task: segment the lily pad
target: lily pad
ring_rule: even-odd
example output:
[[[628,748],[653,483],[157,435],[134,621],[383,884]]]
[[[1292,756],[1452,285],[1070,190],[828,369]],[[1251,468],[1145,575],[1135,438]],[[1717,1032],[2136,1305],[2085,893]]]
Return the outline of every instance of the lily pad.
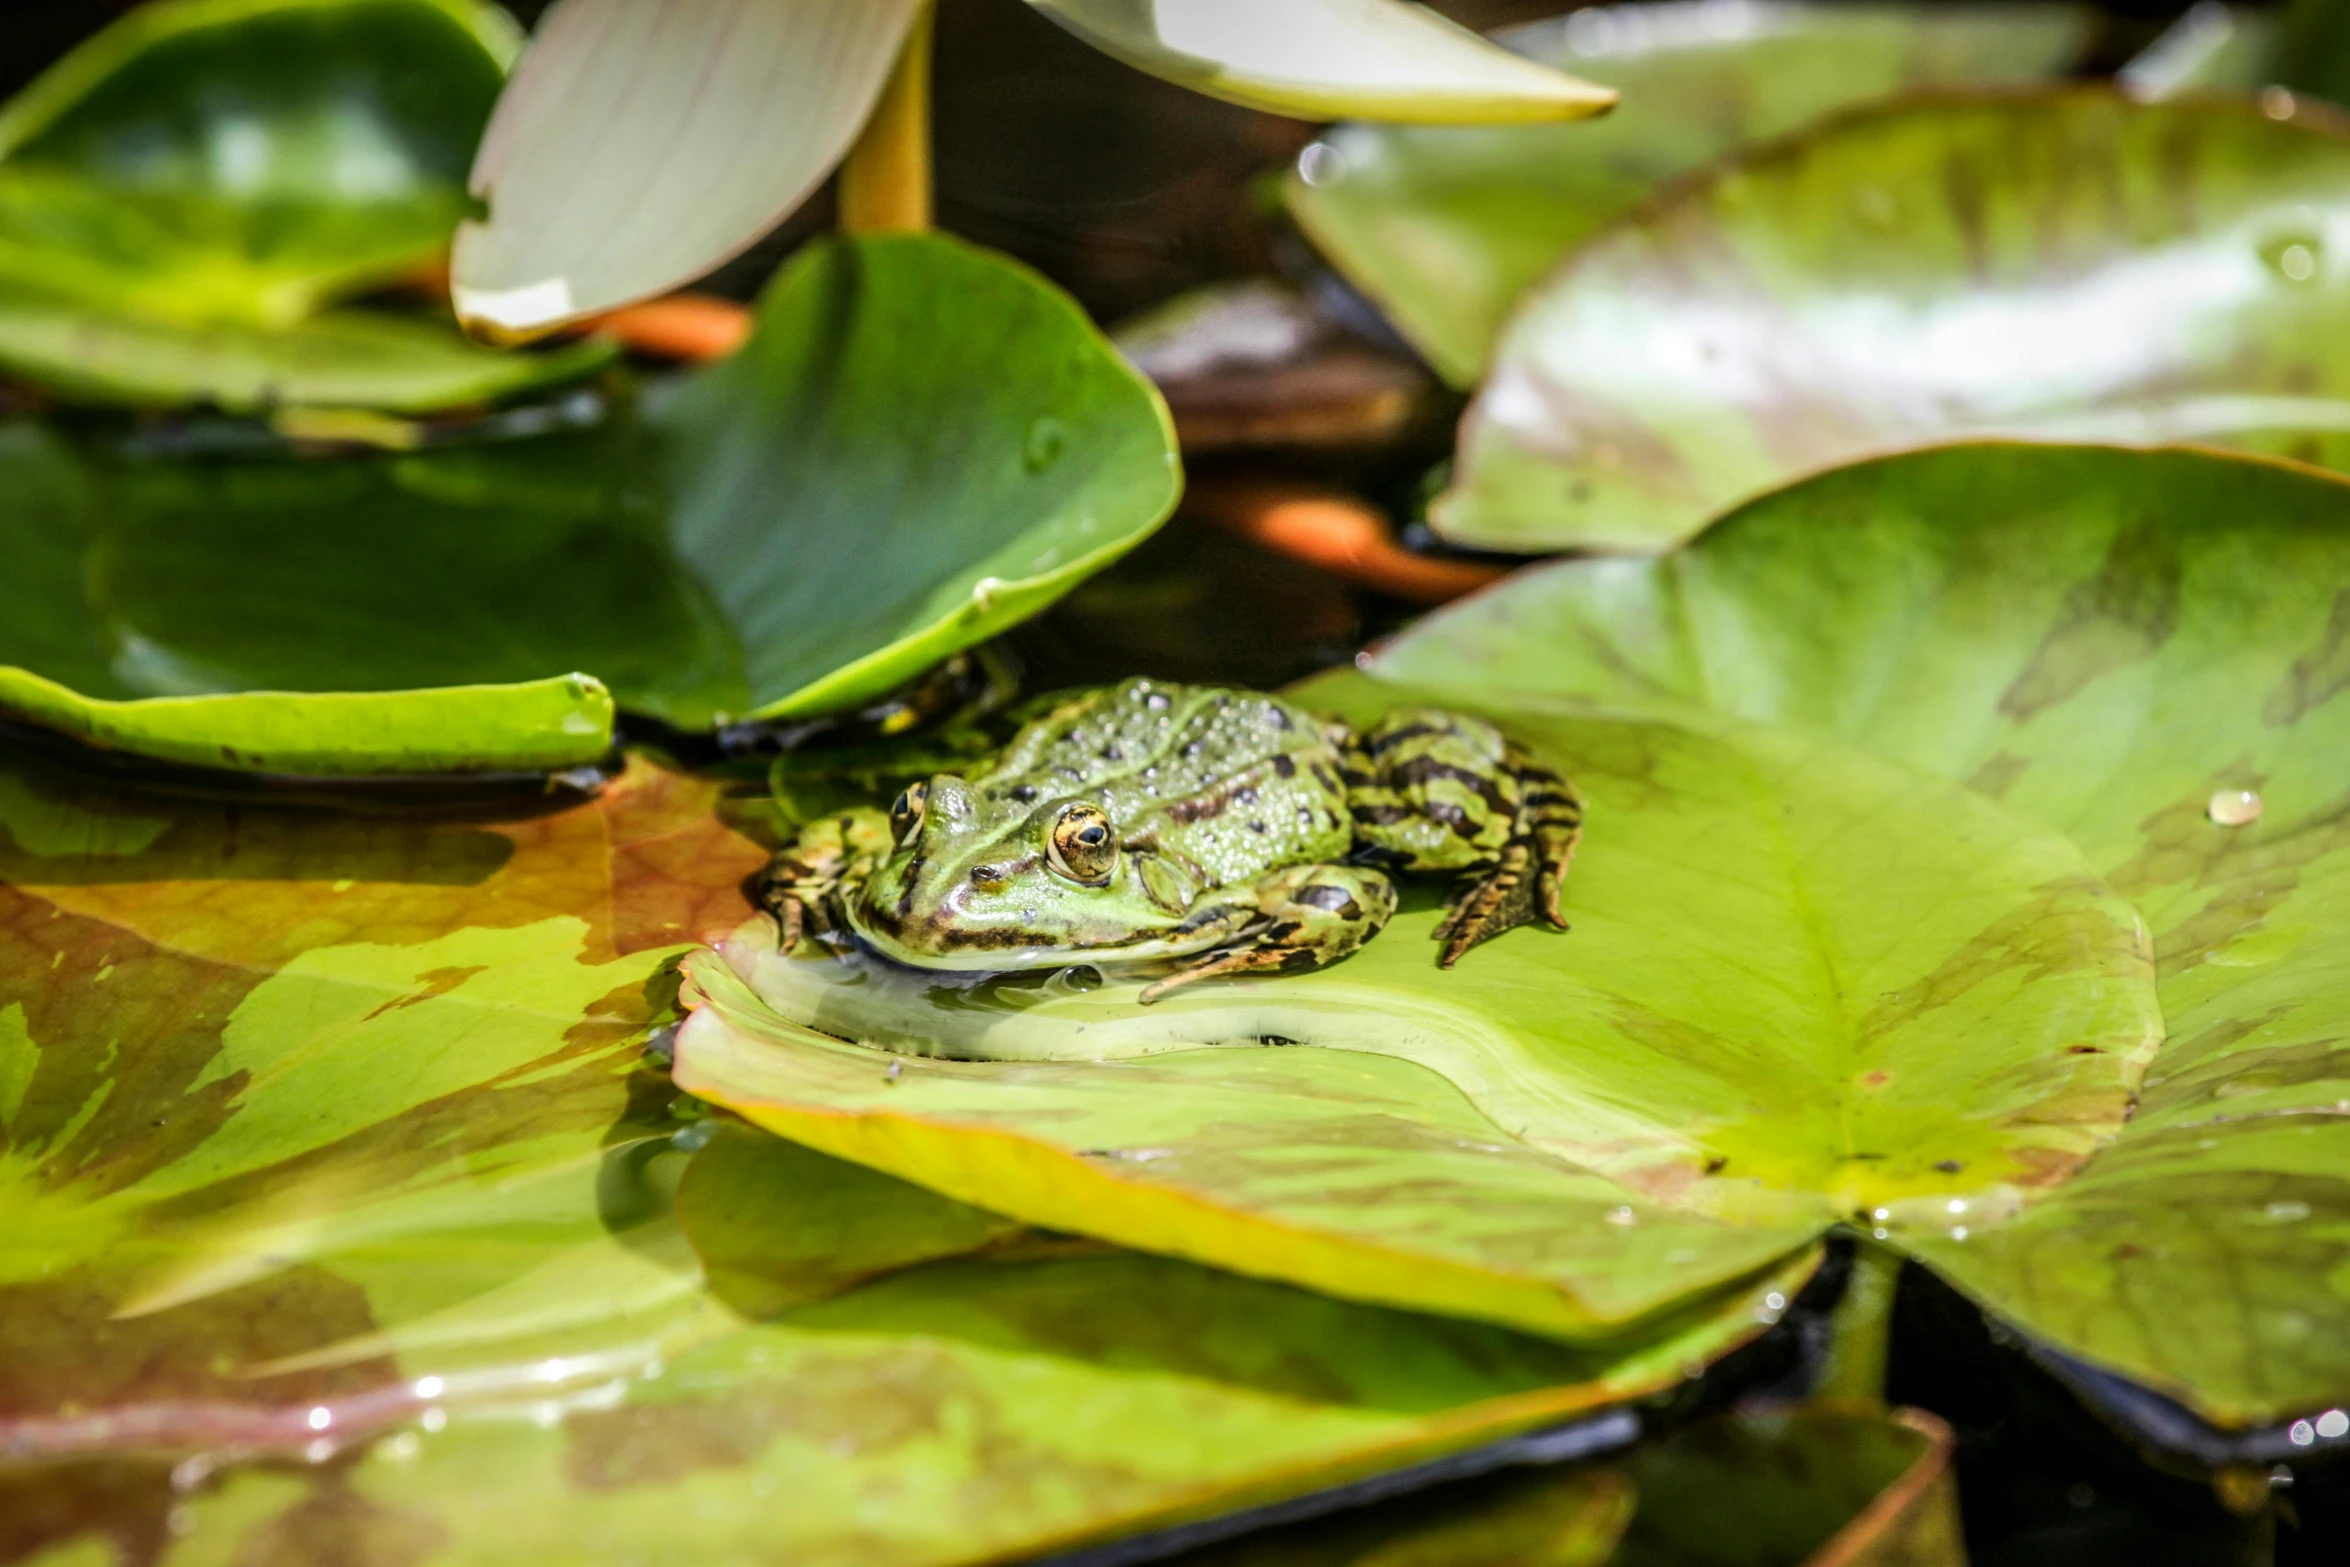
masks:
[[[2350,140],[2330,112],[2285,101],[2137,104],[2099,87],[1870,107],[1709,170],[1585,245],[1525,303],[1465,424],[1454,485],[1431,513],[1452,540],[1506,550],[1655,550],[1692,535],[1724,511],[1797,478],[1864,457],[1982,435],[2150,445],[2199,441],[2339,466],[2350,462],[2350,405],[2328,344],[2350,310],[2350,272],[2337,228],[2350,210]]]
[[[1555,565],[1525,575],[1402,638],[1375,666],[1379,678],[1474,692],[1499,707],[1567,702],[1723,714],[1829,738],[1950,781],[2076,840],[2092,866],[2145,915],[2169,1033],[2119,1139],[2063,1187],[2012,1219],[1893,1214],[1892,1237],[2009,1321],[2064,1351],[2168,1393],[2223,1425],[2261,1424],[2350,1401],[2350,1282],[2338,1264],[2350,1220],[2350,1063],[2341,1050],[2350,841],[2342,832],[2342,757],[2350,748],[2350,485],[2323,473],[2204,453],[1981,446],[1890,459],[1825,476],[1744,509],[1689,549],[1661,560]]]
[[[1567,901],[1572,935],[1520,929],[1441,971],[1430,940],[1441,906],[1425,887],[1363,952],[1322,973],[1198,984],[1145,1008],[1141,975],[1085,970],[1036,985],[981,985],[812,952],[783,957],[764,918],[686,964],[693,1015],[678,1038],[676,1081],[778,1133],[1019,1218],[1360,1298],[1489,1318],[1574,1340],[1604,1340],[1729,1290],[1779,1297],[1824,1228],[1857,1212],[2014,1211],[2057,1184],[2118,1128],[2160,1030],[2139,922],[2061,838],[1960,789],[1832,744],[1729,723],[1693,724],[1482,701],[1454,685],[1444,699],[1488,713],[1579,782],[1592,822]],[[1415,695],[1353,674],[1316,681],[1301,698],[1359,723]]]
[[[577,376],[612,357],[610,344],[578,344],[549,355],[503,354],[465,342],[450,320],[381,313],[318,313],[339,299],[416,273],[445,251],[467,204],[463,175],[520,38],[502,9],[474,0],[163,0],[101,31],[0,111],[0,367],[74,399],[147,404],[208,403],[239,411],[290,405],[379,407],[414,413],[497,399]]]
[[[776,1551],[881,1564],[985,1561],[1283,1497],[1543,1424],[1678,1380],[1685,1360],[1756,1329],[1743,1311],[1622,1352],[1587,1352],[1481,1325],[1411,1316],[1033,1231],[744,1129],[680,1120],[639,1047],[667,1010],[669,959],[746,914],[739,885],[764,852],[726,827],[720,786],[638,765],[594,803],[514,822],[359,818],[162,803],[11,763],[0,773],[0,1331],[23,1358],[0,1394],[0,1498],[21,1544],[88,1544],[169,1508],[164,1561],[241,1560],[321,1537],[409,1543],[417,1562],[773,1560]]]
[[[2081,51],[2089,26],[2085,12],[2056,4],[1821,4],[1806,0],[1662,0],[1595,7],[1498,34],[1496,40],[1539,62],[1602,77],[1623,92],[1624,104],[1595,124],[1562,126],[1419,127],[1350,123],[1328,133],[1283,186],[1287,206],[1328,258],[1372,299],[1441,375],[1464,390],[1479,381],[1512,305],[1568,252],[1666,180],[1740,146],[1785,133],[1824,113],[1913,85],[2026,80],[2058,72]]]
[[[0,711],[145,754],[218,766],[315,773],[577,765],[608,748],[612,704],[686,728],[855,707],[1032,614],[1150,534],[1171,507],[1181,482],[1163,405],[1066,298],[1017,265],[937,236],[822,242],[794,260],[763,300],[754,337],[737,355],[587,429],[401,453],[152,460],[115,453],[82,457],[30,428],[0,432],[0,487],[20,498],[0,519],[27,569],[0,587],[19,611],[0,630]]]

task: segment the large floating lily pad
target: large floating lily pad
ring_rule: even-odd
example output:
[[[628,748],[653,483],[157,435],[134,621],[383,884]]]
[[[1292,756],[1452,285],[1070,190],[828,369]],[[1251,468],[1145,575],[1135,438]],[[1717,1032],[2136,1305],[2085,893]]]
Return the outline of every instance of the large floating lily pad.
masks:
[[[404,453],[159,460],[71,449],[31,428],[0,432],[0,528],[25,566],[0,591],[21,602],[0,631],[0,711],[142,753],[212,765],[314,773],[569,765],[596,759],[608,745],[612,703],[684,727],[853,707],[1028,616],[1148,535],[1172,505],[1180,481],[1162,404],[1066,299],[1021,268],[943,238],[910,237],[823,244],[795,261],[763,302],[757,334],[737,356],[589,429]]]
[[[2350,140],[2326,110],[2251,103],[2136,104],[2099,88],[1872,107],[1712,169],[1583,246],[1525,303],[1465,424],[1455,484],[1432,513],[1449,538],[1504,550],[1657,549],[1693,534],[1726,509],[1805,475],[1863,457],[1984,434],[2141,444],[2196,440],[2336,465],[2350,462],[2350,406],[2337,360],[2326,351],[2350,314],[2350,273],[2337,229],[2350,211]]]
[[[611,356],[609,345],[583,344],[545,355],[505,354],[465,342],[448,319],[386,313],[319,316],[332,302],[416,272],[442,253],[466,208],[465,170],[520,39],[503,10],[471,0],[162,0],[102,31],[0,111],[0,367],[75,398],[148,404],[209,403],[244,411],[292,405],[363,406],[417,412],[497,399],[580,374]]]
[[[1490,712],[1579,782],[1592,822],[1568,898],[1571,935],[1522,928],[1441,971],[1430,936],[1441,909],[1426,887],[1364,952],[1320,974],[1201,984],[1144,1008],[1136,976],[971,990],[820,954],[781,956],[765,919],[686,965],[699,1007],[678,1040],[677,1081],[784,1135],[1036,1222],[1364,1298],[1492,1318],[1575,1339],[1608,1338],[1802,1257],[1823,1228],[1858,1211],[2013,1211],[2059,1183],[2118,1127],[2158,1034],[2151,967],[2134,912],[2097,882],[2069,842],[1958,788],[1839,746],[1728,723],[1699,726],[1477,700],[1455,686],[1446,698]],[[1363,722],[1412,694],[1353,674],[1309,686],[1305,700]]]
[[[1442,375],[1464,389],[1479,380],[1510,309],[1571,247],[1616,218],[1663,180],[1745,144],[1783,133],[1822,113],[1914,84],[2021,80],[2058,71],[2082,48],[2086,14],[2061,5],[1821,4],[1803,0],[1663,0],[1593,7],[1500,34],[1500,41],[1536,60],[1605,79],[1625,98],[1605,119],[1583,126],[1426,127],[1350,124],[1333,130],[1283,188],[1289,207],[1327,257],[1372,298]]]
[[[1378,661],[1381,677],[1474,692],[1496,704],[1576,702],[1717,712],[1835,739],[1954,782],[2068,835],[2149,924],[2169,1034],[2121,1138],[2068,1184],[2009,1222],[1895,1216],[1894,1237],[1993,1309],[2063,1349],[2165,1391],[2224,1423],[2259,1423],[2350,1401],[2350,1291],[2338,1263],[2350,1220],[2344,967],[2350,846],[2342,827],[2350,716],[2350,485],[2325,475],[2214,455],[1990,446],[1914,455],[1835,473],[1745,509],[1690,549],[1662,560],[1549,566],[1426,624]]]
[[[981,1561],[1280,1497],[1472,1444],[1677,1381],[1684,1365],[1758,1329],[1742,1309],[1626,1351],[1586,1352],[1488,1326],[1407,1315],[1036,1232],[745,1129],[682,1121],[640,1046],[669,1003],[668,959],[745,916],[739,885],[764,852],[725,826],[719,787],[638,765],[594,803],[521,821],[418,821],[166,804],[11,764],[0,780],[0,1331],[22,1358],[0,1396],[0,1509],[38,1544],[68,1547],[173,1509],[167,1561],[239,1560],[336,1529],[415,1544],[417,1562],[626,1561],[669,1550],[703,1561],[772,1560],[775,1550],[885,1564]]]

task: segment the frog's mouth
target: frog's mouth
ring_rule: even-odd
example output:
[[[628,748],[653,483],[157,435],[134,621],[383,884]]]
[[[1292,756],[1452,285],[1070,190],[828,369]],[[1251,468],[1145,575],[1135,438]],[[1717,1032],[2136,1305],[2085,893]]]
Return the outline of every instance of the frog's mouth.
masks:
[[[893,909],[872,907],[863,897],[845,899],[845,920],[858,943],[879,957],[911,968],[972,973],[1005,972],[1065,967],[1077,963],[1104,965],[1142,964],[1194,955],[1251,934],[1237,909],[1216,904],[1192,911],[1182,922],[1149,936],[1120,940],[1038,943],[1030,933],[1006,928],[958,926],[950,934],[937,923],[900,917]]]

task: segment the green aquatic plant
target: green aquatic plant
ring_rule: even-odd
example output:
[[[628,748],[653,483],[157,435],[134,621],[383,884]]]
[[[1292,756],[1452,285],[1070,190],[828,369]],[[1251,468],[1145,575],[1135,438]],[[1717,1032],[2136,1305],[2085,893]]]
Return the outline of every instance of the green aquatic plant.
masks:
[[[2341,621],[2350,485],[2327,475],[2217,455],[1987,445],[1851,467],[1752,504],[1682,553],[1651,563],[1575,562],[1533,571],[1413,629],[1357,671],[1309,682],[1298,698],[1357,722],[1430,700],[1484,714],[1578,783],[1590,820],[1566,902],[1572,934],[1514,931],[1445,972],[1428,961],[1429,899],[1329,971],[1188,989],[1148,1010],[1119,975],[936,1006],[942,993],[776,952],[763,921],[686,964],[694,1016],[678,1039],[678,1082],[784,1135],[1032,1221],[1367,1300],[1479,1317],[1580,1343],[1605,1342],[1808,1266],[1821,1233],[1841,1223],[1924,1263],[2059,1354],[2125,1374],[2227,1427],[2260,1426],[2350,1401],[2349,1298],[2321,1283],[2340,1221],[2330,922]]]
[[[144,405],[211,405],[246,412],[312,407],[422,413],[496,401],[576,378],[610,359],[611,346],[589,341],[538,354],[500,353],[466,342],[443,313],[351,303],[436,263],[466,208],[464,173],[521,38],[505,12],[480,0],[164,0],[123,18],[56,64],[0,110],[0,370],[76,400]]]

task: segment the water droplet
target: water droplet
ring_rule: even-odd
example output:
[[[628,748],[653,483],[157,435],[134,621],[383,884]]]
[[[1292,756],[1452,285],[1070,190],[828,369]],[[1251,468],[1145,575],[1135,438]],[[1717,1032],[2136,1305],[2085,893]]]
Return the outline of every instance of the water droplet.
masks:
[[[1949,1201],[1947,1205],[1948,1212],[1954,1215],[1964,1213],[1967,1209],[1967,1203],[1964,1199],[1954,1198]]]
[[[1066,427],[1052,415],[1040,415],[1031,423],[1027,435],[1023,455],[1024,465],[1030,474],[1040,474],[1057,462],[1065,451],[1068,437]]]
[[[2324,1412],[2315,1422],[2316,1435],[2329,1440],[2339,1438],[2350,1432],[2350,1414],[2341,1409],[2334,1409]]]
[[[1887,1207],[1880,1206],[1872,1210],[1871,1216],[1874,1220],[1883,1221],[1890,1219],[1892,1211]]]
[[[2316,1440],[2316,1432],[2312,1423],[2305,1419],[2295,1421],[2289,1429],[2288,1438],[2293,1445],[2307,1447]]]
[[[413,1432],[400,1432],[384,1444],[382,1451],[387,1458],[395,1462],[412,1462],[421,1452],[421,1439]]]
[[[324,1431],[331,1426],[333,1419],[331,1411],[323,1406],[311,1408],[307,1416],[307,1426],[314,1431]]]
[[[425,1409],[420,1419],[421,1428],[428,1433],[438,1433],[446,1427],[448,1417],[446,1411],[437,1407]]]
[[[1881,1241],[1889,1238],[1889,1229],[1878,1227],[1871,1230],[1872,1238]]]
[[[322,1437],[309,1442],[303,1450],[305,1459],[312,1464],[322,1463],[332,1457],[337,1447],[331,1438]]]
[[[2308,1219],[2312,1210],[2308,1203],[2296,1200],[2281,1200],[2268,1203],[2263,1211],[2271,1222],[2290,1223]]]
[[[1773,1312],[1779,1312],[1785,1310],[1786,1300],[1782,1293],[1774,1291],[1767,1294],[1764,1302],[1767,1309]]]
[[[1327,141],[1316,141],[1305,148],[1299,155],[1297,167],[1299,176],[1304,183],[1317,188],[1331,185],[1346,177],[1345,157]]]
[[[1954,1226],[1950,1232],[1950,1239],[1962,1242],[1967,1239],[1969,1231],[1966,1226]]]
[[[2295,95],[2287,89],[2271,85],[2260,93],[2260,102],[2263,113],[2273,120],[2283,121],[2292,118],[2298,109]]]
[[[2304,282],[2312,278],[2316,271],[2316,257],[2310,247],[2302,244],[2293,244],[2285,247],[2279,255],[2278,269],[2291,281]]]
[[[2264,802],[2257,792],[2245,789],[2221,789],[2212,795],[2207,806],[2207,815],[2216,824],[2228,827],[2237,827],[2251,824],[2259,819],[2264,809]]]
[[[1619,1205],[1609,1210],[1606,1216],[1607,1222],[1620,1226],[1629,1226],[1637,1223],[1637,1215],[1629,1205]]]

